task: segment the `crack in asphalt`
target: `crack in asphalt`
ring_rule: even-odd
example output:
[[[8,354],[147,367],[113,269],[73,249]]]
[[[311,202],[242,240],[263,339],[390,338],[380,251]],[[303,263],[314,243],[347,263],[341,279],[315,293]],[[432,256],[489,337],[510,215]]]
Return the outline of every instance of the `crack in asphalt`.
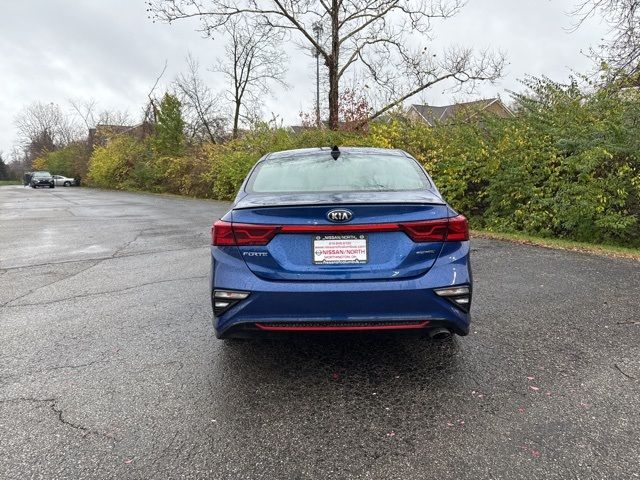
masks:
[[[195,276],[149,282],[139,284],[132,286],[119,289],[98,292],[74,295],[74,296],[42,302],[24,303],[20,303],[12,305],[4,304],[3,308],[13,308],[29,306],[38,306],[54,304],[76,299],[122,292],[133,290],[146,286],[182,281],[208,278],[208,275],[202,275],[198,276]]]
[[[116,440],[116,438],[111,435],[94,430],[69,420],[64,415],[64,410],[58,407],[58,399],[53,397],[51,398],[45,398],[41,399],[32,397],[16,397],[18,398],[0,399],[0,404],[5,403],[16,403],[25,402],[39,404],[47,404],[52,412],[54,412],[55,416],[60,423],[68,427],[81,432],[83,438],[92,435],[105,438],[111,440]]]
[[[96,262],[72,274],[63,277],[46,284],[42,285],[30,290],[23,294],[13,298],[7,301],[0,305],[1,308],[11,303],[20,299],[28,296],[42,289],[56,284],[57,283],[73,278],[90,269],[101,263],[102,262],[96,261]]]
[[[81,206],[82,204],[78,202],[72,200],[66,196],[60,194],[56,192],[50,192],[49,196],[53,196],[70,204],[73,206]],[[70,208],[72,207],[68,207],[66,208]],[[59,188],[61,187],[56,187]]]
[[[14,398],[0,399],[0,403],[17,403],[21,402],[38,403],[48,403],[58,401],[54,398],[47,398],[41,399],[30,397],[16,397]]]
[[[628,326],[635,325],[640,325],[640,321],[626,321],[622,322],[618,322],[615,324],[620,325]]]
[[[158,471],[157,462],[162,458],[164,458],[175,441],[179,434],[179,431],[176,431],[168,445],[161,450],[159,455],[154,456],[153,462],[149,465],[148,469],[151,470],[150,475],[145,478],[156,478]],[[184,443],[182,441],[178,447],[177,451],[180,452],[182,446]],[[177,459],[178,454],[177,452],[176,459]]]
[[[615,365],[614,363],[615,368],[624,376],[629,379],[633,380],[637,380],[637,378],[627,373],[616,363]]]
[[[198,247],[187,247],[175,249],[170,249],[150,251],[132,253],[130,254],[124,254],[116,256],[94,257],[85,259],[73,260],[68,260],[57,262],[48,262],[42,263],[0,268],[0,272],[5,273],[12,270],[28,269],[29,268],[45,266],[60,265],[71,263],[98,262],[140,256],[164,253],[169,253],[181,251],[197,250],[207,248],[207,245],[203,245]]]
[[[148,231],[153,229],[153,227],[147,227],[142,229],[137,233],[133,239],[127,242],[126,242],[121,246],[117,248],[111,256],[111,258],[113,258],[120,257],[119,253],[121,252],[137,241],[143,234],[144,233]]]
[[[98,360],[94,360],[83,364],[71,365],[62,365],[49,367],[39,370],[39,372],[44,372],[57,370],[68,369],[77,369],[89,367],[98,364],[104,364],[109,363],[104,357]]]

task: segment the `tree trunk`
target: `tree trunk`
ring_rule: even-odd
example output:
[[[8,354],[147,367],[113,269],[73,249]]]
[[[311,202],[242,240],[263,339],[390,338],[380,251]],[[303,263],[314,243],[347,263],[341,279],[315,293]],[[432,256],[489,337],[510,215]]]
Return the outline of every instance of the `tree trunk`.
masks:
[[[332,0],[331,25],[331,52],[327,59],[327,63],[329,76],[329,128],[336,131],[339,127],[339,52],[340,48],[339,37],[339,0]]]
[[[337,67],[334,63],[329,66],[329,128],[332,130],[337,130],[339,126],[339,105],[338,72]]]
[[[238,138],[238,128],[240,111],[241,105],[241,101],[236,101],[235,106],[233,125],[232,136],[233,140]]]

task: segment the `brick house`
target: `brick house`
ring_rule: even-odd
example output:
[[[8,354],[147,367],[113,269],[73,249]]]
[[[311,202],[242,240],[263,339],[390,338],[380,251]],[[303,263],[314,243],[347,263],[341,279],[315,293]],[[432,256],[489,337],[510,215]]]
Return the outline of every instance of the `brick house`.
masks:
[[[511,118],[515,115],[504,104],[501,100],[497,98],[488,99],[445,106],[411,105],[408,110],[406,115],[410,120],[424,122],[431,126],[438,124],[454,123],[456,119],[462,118],[467,121],[481,113],[487,112],[502,118]]]
[[[135,126],[121,125],[115,125],[99,124],[94,128],[89,129],[88,140],[89,151],[92,151],[95,146],[104,146],[113,138],[122,135],[128,135],[141,140],[142,139],[153,133],[153,125],[148,122],[143,122]]]

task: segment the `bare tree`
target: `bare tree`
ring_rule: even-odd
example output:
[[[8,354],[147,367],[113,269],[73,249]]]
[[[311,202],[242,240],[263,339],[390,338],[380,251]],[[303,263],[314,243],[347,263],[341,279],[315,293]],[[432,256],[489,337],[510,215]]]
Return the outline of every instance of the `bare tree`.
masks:
[[[127,111],[111,110],[99,110],[97,102],[93,99],[83,101],[71,99],[69,102],[76,116],[87,129],[95,128],[96,125],[127,125],[131,123],[131,117]]]
[[[505,63],[504,55],[486,50],[475,53],[469,48],[451,47],[440,55],[432,54],[425,48],[411,51],[407,50],[400,52],[400,58],[394,62],[391,55],[382,51],[377,58],[367,62],[367,68],[379,88],[376,94],[382,101],[368,119],[373,120],[394,108],[400,106],[403,102],[433,86],[445,82],[452,82],[452,89],[456,92],[463,90],[471,93],[475,88],[478,81],[495,81],[501,76]]]
[[[158,102],[154,95],[154,93],[166,71],[168,64],[168,60],[165,61],[163,68],[159,75],[157,76],[155,81],[148,94],[147,93],[148,102],[144,109],[143,114],[143,122],[154,125],[157,123],[158,113]]]
[[[282,39],[282,33],[268,25],[256,23],[251,23],[245,18],[237,17],[225,22],[222,26],[228,37],[228,42],[225,48],[225,58],[218,61],[213,70],[223,73],[229,82],[229,87],[225,92],[233,104],[232,136],[237,139],[240,119],[250,123],[259,116],[260,107],[263,103],[261,98],[269,92],[271,84],[275,82],[284,86],[285,64],[286,56],[278,46]]]
[[[16,116],[15,121],[16,128],[22,145],[27,146],[35,142],[44,145],[46,144],[51,149],[68,144],[82,135],[81,130],[71,117],[64,113],[58,104],[37,102],[23,108],[21,112]]]
[[[505,64],[503,56],[486,52],[477,59],[466,49],[450,49],[441,57],[434,57],[423,49],[412,50],[408,45],[416,44],[416,36],[428,37],[433,20],[451,17],[462,8],[465,0],[150,0],[149,6],[156,18],[170,22],[177,19],[197,17],[201,20],[203,33],[210,35],[239,18],[246,18],[285,33],[300,45],[310,46],[323,59],[327,72],[329,84],[328,99],[330,128],[337,129],[339,118],[339,88],[341,79],[349,72],[356,71],[366,72],[369,80],[381,86],[387,95],[395,95],[386,105],[381,105],[373,112],[372,117],[378,116],[404,100],[438,83],[449,80],[459,84],[498,79]]]
[[[73,120],[70,116],[66,115],[58,105],[53,103],[48,104],[37,102],[26,107],[15,117],[15,125],[18,132],[20,145],[26,149],[31,160],[44,152],[54,150],[59,147],[66,145],[82,136],[82,129]]]
[[[640,0],[583,0],[572,13],[579,19],[574,28],[578,28],[590,17],[600,13],[609,24],[611,28],[611,36],[608,42],[601,46],[603,48],[601,60],[606,62],[615,69],[627,74],[636,74],[640,69]]]
[[[174,82],[174,87],[180,99],[183,108],[186,131],[190,138],[200,141],[205,139],[215,144],[224,133],[226,120],[220,112],[220,104],[219,99],[204,82],[200,75],[198,62],[189,54],[187,58],[187,73],[179,74]]]

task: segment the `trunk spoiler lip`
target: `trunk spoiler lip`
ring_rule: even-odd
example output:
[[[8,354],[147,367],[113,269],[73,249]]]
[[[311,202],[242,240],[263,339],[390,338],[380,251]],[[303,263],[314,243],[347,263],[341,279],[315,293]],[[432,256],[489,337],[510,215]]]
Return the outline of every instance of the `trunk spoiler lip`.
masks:
[[[329,194],[325,196],[315,195],[285,195],[281,196],[249,194],[237,199],[233,206],[233,210],[239,210],[257,208],[272,208],[298,206],[357,205],[400,205],[404,204],[421,205],[446,205],[446,203],[440,196],[433,192],[420,192],[420,194],[403,192],[384,192],[392,195],[381,195],[376,198],[372,199],[370,194]]]
[[[428,205],[440,206],[447,205],[443,202],[412,201],[400,202],[366,202],[321,202],[311,203],[307,202],[299,203],[264,204],[248,204],[237,205],[232,208],[235,210],[243,210],[265,208],[276,208],[299,207],[311,207],[316,206],[320,207],[333,206],[368,205],[421,205],[430,206]]]

